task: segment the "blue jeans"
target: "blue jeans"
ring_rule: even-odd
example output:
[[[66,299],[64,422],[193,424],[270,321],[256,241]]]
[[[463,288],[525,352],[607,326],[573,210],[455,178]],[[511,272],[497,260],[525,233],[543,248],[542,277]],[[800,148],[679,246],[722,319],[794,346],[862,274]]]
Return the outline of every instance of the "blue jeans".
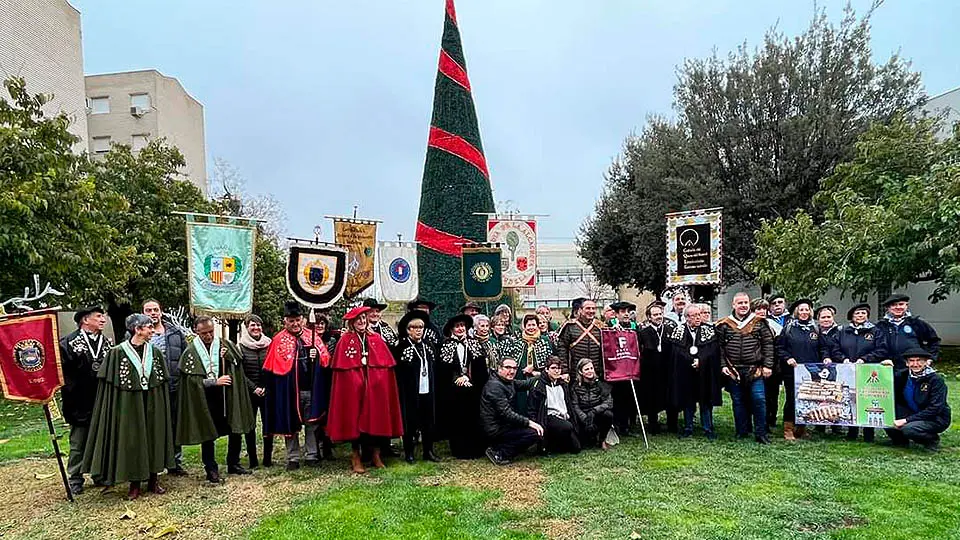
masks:
[[[704,405],[700,403],[700,418],[701,426],[705,434],[710,434],[714,432],[713,414],[713,410],[712,406],[704,407]],[[684,417],[684,431],[688,433],[693,433],[693,427],[694,417],[695,411],[695,407],[694,406],[684,409],[683,413]]]
[[[751,382],[740,383],[732,381],[727,385],[732,400],[736,432],[738,436],[743,437],[748,435],[750,422],[749,417],[752,408],[754,435],[758,437],[765,435],[767,430],[766,423],[766,409],[764,379],[759,377]],[[745,398],[750,400],[750,407],[745,402]]]

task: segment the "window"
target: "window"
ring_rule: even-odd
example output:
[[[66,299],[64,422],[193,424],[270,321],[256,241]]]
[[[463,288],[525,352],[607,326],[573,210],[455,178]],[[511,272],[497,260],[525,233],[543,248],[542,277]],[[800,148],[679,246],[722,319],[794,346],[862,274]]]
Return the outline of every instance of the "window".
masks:
[[[106,114],[110,112],[110,106],[108,97],[95,97],[93,98],[89,98],[88,103],[91,110],[91,114]]]
[[[149,140],[149,135],[145,134],[136,134],[132,136],[132,146],[131,144],[132,151],[136,152],[144,148],[148,144]]]
[[[97,154],[101,154],[109,152],[111,143],[111,137],[107,136],[103,136],[101,137],[92,137],[91,142],[91,149],[93,153]]]
[[[151,102],[149,94],[130,94],[131,103],[131,107],[136,107],[144,111],[149,111],[151,107]]]

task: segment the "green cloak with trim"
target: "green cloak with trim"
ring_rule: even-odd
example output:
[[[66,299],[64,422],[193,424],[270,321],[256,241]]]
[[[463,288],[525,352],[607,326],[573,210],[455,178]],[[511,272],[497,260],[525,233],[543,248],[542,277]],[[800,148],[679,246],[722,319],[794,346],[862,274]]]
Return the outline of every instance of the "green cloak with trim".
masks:
[[[95,481],[108,485],[136,481],[147,481],[152,474],[174,467],[174,441],[170,411],[169,376],[163,355],[159,349],[148,343],[144,347],[152,347],[153,360],[146,391],[141,388],[139,372],[120,346],[113,347],[97,372],[98,388],[81,470],[89,473]]]
[[[247,433],[254,429],[255,425],[251,399],[242,367],[242,354],[236,345],[226,340],[220,341],[220,359],[219,374],[232,376],[231,386],[219,386],[205,387],[203,381],[207,378],[208,368],[204,366],[196,347],[204,345],[197,336],[180,357],[179,399],[176,432],[177,445],[194,445],[213,440],[232,433],[241,434]]]

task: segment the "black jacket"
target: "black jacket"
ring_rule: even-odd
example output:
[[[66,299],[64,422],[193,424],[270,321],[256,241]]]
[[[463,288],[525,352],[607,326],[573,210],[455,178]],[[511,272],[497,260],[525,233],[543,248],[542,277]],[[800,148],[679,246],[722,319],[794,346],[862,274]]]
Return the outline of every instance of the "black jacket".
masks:
[[[101,333],[101,346],[99,351],[91,351],[88,346],[87,341],[78,329],[60,340],[61,363],[64,380],[64,385],[61,389],[63,415],[68,424],[75,426],[89,425],[92,415],[97,389],[97,372],[113,345],[112,341]],[[95,349],[98,343],[91,342]],[[95,357],[94,352],[100,352]]]
[[[589,429],[593,424],[596,416],[613,409],[613,400],[610,386],[603,381],[596,380],[592,382],[580,381],[572,385],[572,396],[574,411],[581,425]]]
[[[594,320],[589,327],[589,335],[585,335],[584,325],[577,320],[568,320],[561,328],[558,334],[556,355],[562,359],[566,365],[565,372],[576,374],[576,364],[583,358],[589,358],[593,363],[598,378],[604,380],[600,330],[602,326],[599,321]]]
[[[497,374],[493,374],[483,388],[480,406],[480,417],[485,436],[494,439],[512,429],[521,428],[529,426],[529,419],[514,411],[512,405],[517,390],[529,390],[537,379],[528,379],[524,381],[504,380]]]
[[[819,355],[821,362],[828,357],[833,362],[842,362],[843,358],[843,354],[840,348],[839,344],[841,328],[835,325],[827,331],[823,331],[818,328],[820,337],[819,342]]]
[[[427,403],[430,409],[427,413],[429,418],[435,418],[436,374],[436,350],[432,345],[424,340],[414,345],[407,337],[399,339],[398,346],[393,348],[394,357],[396,361],[395,373],[398,387],[402,418],[405,433],[409,434],[416,431],[421,412],[419,406],[421,401],[420,386],[421,371],[426,363],[428,383]]]
[[[910,411],[904,398],[909,377],[909,372],[905,370],[897,373],[895,380],[897,419],[905,419],[909,422],[920,421],[934,422],[943,431],[950,427],[951,421],[951,410],[947,401],[947,386],[942,376],[938,373],[931,373],[913,380],[913,398],[918,408],[917,412]]]
[[[934,361],[938,360],[941,341],[934,328],[924,320],[914,316],[907,316],[899,326],[884,318],[880,319],[877,323],[877,327],[884,335],[889,357],[894,363],[895,369],[900,370],[907,368],[901,354],[909,348],[921,347],[932,355]]]
[[[867,363],[878,363],[888,357],[884,333],[875,326],[871,328],[857,328],[847,325],[841,329],[838,342],[841,353],[840,361],[848,359],[852,362],[862,359]]]
[[[270,346],[257,349],[247,347],[240,343],[238,346],[241,352],[243,361],[243,369],[248,388],[252,391],[261,386],[261,370]]]
[[[792,358],[799,364],[811,364],[820,363],[822,359],[820,351],[820,335],[814,323],[806,328],[802,327],[795,321],[791,321],[784,329],[779,338],[779,346],[778,350],[781,364],[785,365],[786,361]]]
[[[764,367],[772,369],[774,365],[774,337],[772,332],[764,319],[756,318],[751,319],[748,323],[740,327],[737,320],[732,315],[722,319],[716,323],[715,329],[722,351],[723,365],[728,367],[732,365],[737,368],[749,370],[755,372],[757,368]]]
[[[567,412],[568,416],[568,420],[572,423],[575,429],[579,430],[579,420],[575,410],[574,403],[570,386],[561,379],[551,383],[548,374],[544,372],[539,377],[534,379],[533,386],[529,389],[527,402],[528,408],[528,412],[527,416],[542,426],[545,425],[546,418],[548,413],[547,404],[547,386],[558,386],[563,389]]]

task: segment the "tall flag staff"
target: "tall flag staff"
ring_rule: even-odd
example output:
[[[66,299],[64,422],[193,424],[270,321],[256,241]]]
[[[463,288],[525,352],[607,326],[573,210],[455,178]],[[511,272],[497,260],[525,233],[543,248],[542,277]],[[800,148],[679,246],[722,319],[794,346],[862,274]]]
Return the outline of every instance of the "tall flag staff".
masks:
[[[319,225],[314,228],[314,240],[292,237],[287,237],[290,244],[285,275],[288,291],[299,302],[311,308],[308,320],[312,325],[316,323],[315,309],[322,309],[333,305],[343,297],[347,282],[346,274],[348,251],[345,246],[320,241],[322,230]]]
[[[35,309],[29,305],[50,296],[63,296],[61,291],[51,288],[49,283],[41,290],[39,284],[39,276],[34,275],[34,294],[30,293],[29,287],[25,288],[23,297],[15,297],[0,303],[0,386],[6,399],[23,402],[42,404],[49,433],[68,501],[74,502],[59,446],[50,405],[57,391],[64,383],[60,355],[57,313],[61,306],[47,307],[45,302],[40,302],[41,308]],[[6,313],[7,305],[14,309],[14,313]]]

